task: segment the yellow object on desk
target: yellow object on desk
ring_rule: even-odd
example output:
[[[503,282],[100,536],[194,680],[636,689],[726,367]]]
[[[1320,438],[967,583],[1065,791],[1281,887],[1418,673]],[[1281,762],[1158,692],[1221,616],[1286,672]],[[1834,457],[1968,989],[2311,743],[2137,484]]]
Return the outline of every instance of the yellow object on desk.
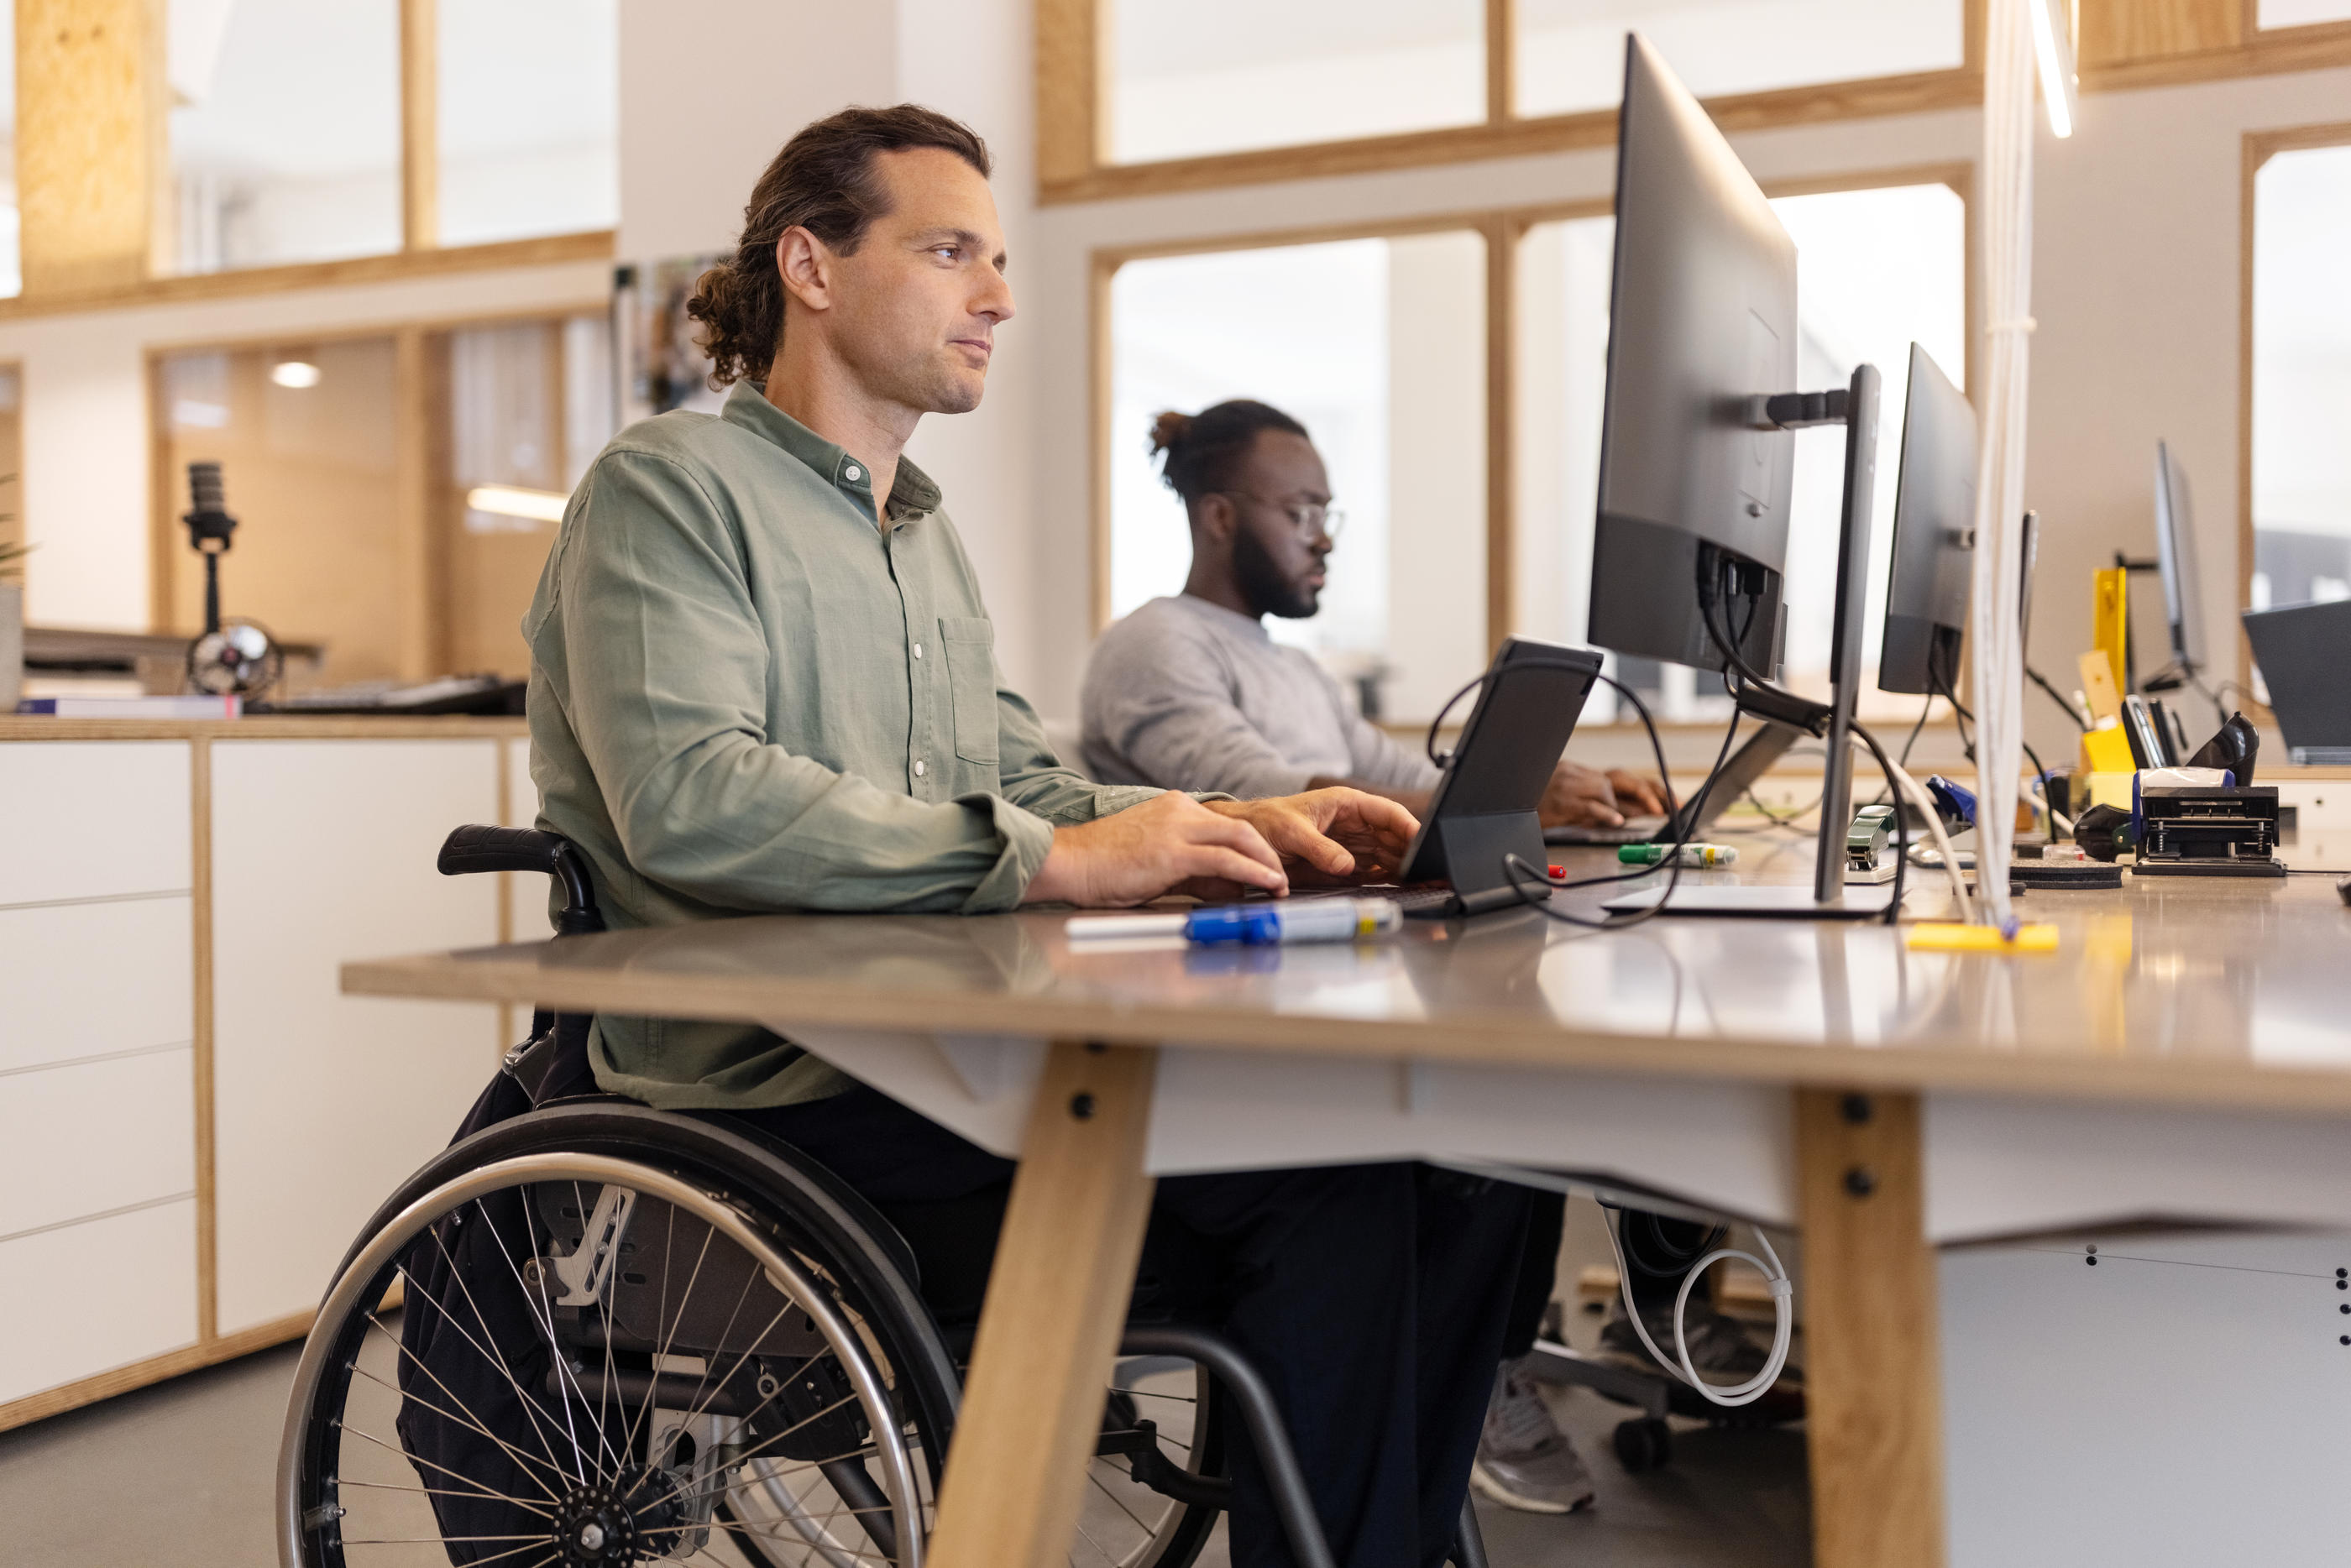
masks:
[[[1911,950],[2015,952],[2054,952],[2058,946],[2058,928],[2053,923],[2021,925],[2013,940],[2007,940],[1996,927],[1933,921],[1911,926],[1907,932],[1907,947]]]
[[[2130,774],[2137,766],[2126,732],[2116,724],[2095,729],[2082,733],[2080,742],[2085,772]]]

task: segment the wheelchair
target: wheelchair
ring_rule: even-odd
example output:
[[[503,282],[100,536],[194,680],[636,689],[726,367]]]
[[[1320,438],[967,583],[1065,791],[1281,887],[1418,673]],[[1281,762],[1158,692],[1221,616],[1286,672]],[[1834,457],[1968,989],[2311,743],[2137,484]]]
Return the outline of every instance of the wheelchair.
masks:
[[[989,1249],[972,1251],[976,1275],[956,1290],[924,1279],[915,1251],[891,1220],[807,1154],[722,1113],[669,1113],[597,1091],[585,1064],[586,1017],[538,1013],[454,1141],[382,1203],[338,1267],[299,1358],[280,1450],[275,1528],[283,1568],[439,1563],[545,1568],[671,1562],[746,1568],[920,1568],[948,1449]],[[1130,1321],[1108,1390],[1070,1563],[1121,1568],[1187,1568],[1231,1501],[1224,1428],[1230,1410],[1260,1456],[1293,1557],[1305,1568],[1332,1562],[1270,1390],[1228,1341],[1178,1323]],[[531,829],[465,826],[442,846],[442,873],[545,872],[563,892],[557,939],[603,929],[583,856],[565,838]],[[1473,1515],[1466,1503],[1454,1561],[1486,1568]]]

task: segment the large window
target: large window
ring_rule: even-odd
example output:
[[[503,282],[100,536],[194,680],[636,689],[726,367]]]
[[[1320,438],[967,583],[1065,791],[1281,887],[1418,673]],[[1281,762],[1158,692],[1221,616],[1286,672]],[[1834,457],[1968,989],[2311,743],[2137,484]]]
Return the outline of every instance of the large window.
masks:
[[[1621,87],[1625,33],[1638,28],[1658,44],[1695,91],[1709,97],[1740,97],[1747,125],[1823,111],[1801,95],[1824,84],[1877,83],[1865,107],[1849,96],[1833,112],[1963,107],[1980,95],[1967,73],[1969,0],[1286,0],[1271,6],[1238,0],[1084,0],[1040,8],[1040,57],[1101,61],[1040,123],[1040,161],[1050,197],[1057,182],[1094,178],[1113,168],[1385,138],[1375,162],[1531,150],[1515,121],[1554,119],[1564,145],[1603,140]],[[1233,177],[1267,178],[1336,168],[1317,159],[1295,167],[1259,158]]]
[[[2253,187],[2252,497],[2252,552],[2247,594],[2253,607],[2351,597],[2351,292],[2345,289],[2345,257],[2351,254],[2351,144],[2280,151],[2261,165]]]
[[[1917,700],[1875,693],[1875,671],[1882,630],[1909,344],[1917,340],[1957,383],[1966,379],[1966,228],[1964,202],[1949,184],[1935,182],[1780,197],[1772,204],[1800,249],[1799,379],[1805,390],[1844,386],[1858,363],[1876,364],[1884,379],[1866,615],[1862,630],[1863,712],[1915,713]],[[1519,630],[1574,642],[1584,634],[1605,377],[1614,220],[1599,215],[1540,224],[1529,230],[1519,257],[1517,556],[1512,595]],[[1798,431],[1784,591],[1787,612],[1786,682],[1798,691],[1826,694],[1842,487],[1843,431],[1831,428]],[[1719,682],[1687,670],[1639,662],[1627,670],[1633,685],[1654,691],[1665,717],[1694,721],[1729,711]]]
[[[1324,459],[1345,521],[1317,618],[1269,623],[1275,637],[1311,650],[1384,718],[1422,722],[1486,660],[1485,244],[1478,232],[1449,232],[1128,261],[1112,285],[1107,610],[1113,618],[1183,587],[1191,554],[1184,506],[1161,484],[1146,440],[1155,415],[1168,408],[1191,412],[1232,397],[1255,398],[1284,410],[1306,424]]]
[[[171,0],[167,53],[172,103],[170,141],[175,234],[168,249],[178,272],[195,273],[395,252],[402,245],[401,48],[399,0]]]
[[[1625,33],[1637,28],[1664,53],[1691,91],[1705,98],[1958,68],[1965,63],[1964,6],[1953,0],[1518,0],[1514,107],[1524,116],[1614,109],[1622,93]]]
[[[618,222],[617,120],[617,0],[445,0],[438,7],[439,244],[455,245],[613,227]]]
[[[1470,124],[1486,116],[1484,0],[1290,0],[1270,6],[1248,0],[1196,0],[1178,5],[1161,0],[1115,0],[1112,20],[1115,68],[1111,97],[1112,158],[1134,162]]]

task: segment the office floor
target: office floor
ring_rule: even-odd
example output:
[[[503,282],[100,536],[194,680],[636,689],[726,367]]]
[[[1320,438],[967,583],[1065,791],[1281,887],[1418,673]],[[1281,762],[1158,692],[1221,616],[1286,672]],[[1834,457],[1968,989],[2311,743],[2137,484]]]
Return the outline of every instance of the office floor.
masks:
[[[288,1345],[0,1436],[0,1568],[264,1568],[277,1560],[268,1528],[274,1460],[298,1346]],[[1714,1429],[1679,1422],[1670,1467],[1635,1478],[1615,1464],[1608,1440],[1624,1411],[1584,1390],[1558,1391],[1554,1407],[1595,1474],[1598,1506],[1567,1518],[1528,1515],[1481,1505],[1486,1542],[1495,1568],[1801,1568],[1811,1561],[1802,1431]],[[1589,1204],[1573,1204],[1561,1279],[1572,1284],[1577,1256],[1596,1242]],[[1569,1338],[1588,1349],[1602,1321],[1596,1314],[1570,1312]],[[1221,1534],[1202,1560],[1203,1568],[1226,1568]]]

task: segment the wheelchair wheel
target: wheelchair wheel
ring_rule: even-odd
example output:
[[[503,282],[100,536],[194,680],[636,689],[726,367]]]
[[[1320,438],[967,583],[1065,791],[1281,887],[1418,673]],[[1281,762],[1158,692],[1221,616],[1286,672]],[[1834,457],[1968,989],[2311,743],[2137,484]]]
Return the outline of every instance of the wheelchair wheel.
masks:
[[[325,1298],[298,1366],[280,1456],[277,1530],[285,1568],[441,1563],[543,1568],[669,1561],[755,1568],[921,1563],[959,1389],[956,1369],[913,1282],[912,1258],[885,1222],[795,1153],[741,1128],[617,1101],[554,1105],[489,1128],[442,1153],[389,1199],[352,1248]],[[1112,1396],[1072,1563],[1186,1568],[1204,1543],[1218,1509],[1167,1496],[1223,1467],[1204,1376],[1182,1362]],[[1154,1407],[1156,1435],[1179,1452],[1145,1472],[1178,1472],[1158,1490],[1132,1480],[1137,1402]]]

